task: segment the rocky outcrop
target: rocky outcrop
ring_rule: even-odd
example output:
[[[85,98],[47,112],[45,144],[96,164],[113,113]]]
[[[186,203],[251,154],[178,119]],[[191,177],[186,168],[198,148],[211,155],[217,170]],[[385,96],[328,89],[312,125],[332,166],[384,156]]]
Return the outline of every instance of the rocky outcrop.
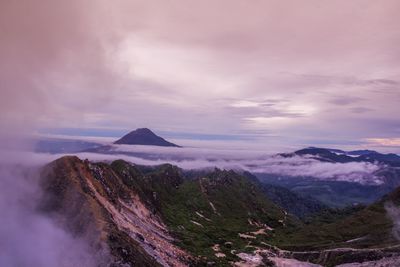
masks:
[[[75,157],[64,157],[48,165],[43,171],[41,184],[44,191],[40,209],[49,214],[63,227],[75,236],[85,238],[90,243],[94,253],[108,254],[103,262],[105,266],[117,266],[125,264],[129,266],[186,266],[190,260],[190,255],[173,244],[174,240],[170,235],[166,227],[158,216],[149,210],[137,193],[125,185],[119,176],[104,164],[93,164]]]

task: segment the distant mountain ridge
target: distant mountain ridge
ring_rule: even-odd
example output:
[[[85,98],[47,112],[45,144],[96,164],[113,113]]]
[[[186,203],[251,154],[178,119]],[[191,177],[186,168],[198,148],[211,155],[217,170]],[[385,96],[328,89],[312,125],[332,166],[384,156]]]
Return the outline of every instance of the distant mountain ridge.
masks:
[[[330,207],[344,207],[349,205],[360,204],[368,205],[400,186],[400,156],[395,154],[384,154],[371,150],[365,150],[347,151],[336,149],[312,147],[308,147],[291,153],[286,153],[278,154],[279,157],[288,158],[293,158],[298,157],[304,160],[318,161],[324,164],[335,164],[339,168],[347,166],[343,164],[365,166],[368,164],[376,169],[358,176],[356,180],[345,177],[341,179],[337,179],[333,176],[328,180],[315,177],[311,175],[288,175],[264,172],[253,172],[264,184],[272,184],[278,186],[284,187],[303,197],[311,197]]]
[[[150,145],[154,146],[175,147],[181,147],[173,143],[167,141],[163,138],[157,135],[147,128],[139,128],[127,134],[118,140],[113,143],[116,144],[137,145]]]
[[[296,155],[301,156],[305,156],[307,155],[313,157],[318,160],[323,161],[335,162],[339,163],[354,162],[369,162],[373,163],[377,162],[389,165],[395,167],[400,167],[400,156],[394,153],[384,154],[371,150],[342,151],[344,150],[326,148],[308,147],[291,153],[279,154],[284,157],[291,157]]]

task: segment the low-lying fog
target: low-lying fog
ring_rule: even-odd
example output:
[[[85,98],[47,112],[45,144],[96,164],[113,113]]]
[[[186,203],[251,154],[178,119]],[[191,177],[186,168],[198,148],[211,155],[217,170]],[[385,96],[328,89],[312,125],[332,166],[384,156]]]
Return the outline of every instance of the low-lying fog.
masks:
[[[143,146],[139,145],[114,145],[107,139],[103,139],[100,143],[101,148],[86,150],[85,152],[67,153],[43,153],[23,152],[30,153],[31,163],[44,164],[50,161],[68,154],[72,154],[76,155],[82,159],[88,159],[94,161],[110,161],[121,159],[137,164],[144,165],[157,165],[165,163],[176,165],[184,169],[190,169],[213,168],[245,170],[255,173],[265,173],[288,176],[303,176],[312,177],[325,180],[348,181],[366,184],[382,184],[381,179],[373,174],[383,166],[377,164],[365,162],[335,163],[327,162],[323,162],[307,157],[298,156],[288,157],[283,157],[276,153],[272,153],[268,151],[252,149],[244,149],[241,147],[234,147],[230,148],[224,147],[209,148],[189,146],[180,148],[174,147]],[[87,138],[85,140],[95,141]]]
[[[83,240],[72,236],[58,225],[49,217],[38,210],[39,200],[42,194],[39,184],[39,175],[40,167],[50,158],[44,159],[39,159],[41,155],[24,152],[10,152],[0,151],[0,209],[1,213],[0,222],[0,266],[40,266],[44,267],[65,266],[98,266],[99,262],[104,260],[101,255],[96,255],[92,252],[87,240]]]

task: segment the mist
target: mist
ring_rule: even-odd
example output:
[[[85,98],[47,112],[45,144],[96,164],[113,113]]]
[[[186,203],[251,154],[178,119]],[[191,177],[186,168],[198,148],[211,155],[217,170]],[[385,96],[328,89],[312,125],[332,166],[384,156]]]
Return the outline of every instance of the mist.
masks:
[[[184,147],[180,148],[132,145],[115,145],[107,144],[108,152],[102,153],[81,152],[73,153],[82,159],[87,159],[94,161],[110,162],[114,160],[122,159],[135,164],[144,165],[158,165],[166,163],[172,164],[186,170],[210,168],[232,169],[240,171],[244,170],[254,173],[263,173],[272,174],[277,176],[306,177],[312,177],[316,179],[330,181],[344,181],[358,183],[368,185],[379,185],[383,183],[383,178],[375,173],[386,166],[377,163],[363,162],[351,162],[345,163],[325,162],[305,156],[296,155],[292,157],[283,157],[278,154],[266,153],[262,151],[257,151],[238,149],[222,149],[198,147]],[[27,154],[38,163],[45,163],[68,154],[53,154],[25,152],[21,154]],[[17,152],[14,157],[19,157]]]
[[[91,14],[101,12],[94,4],[89,13],[81,8],[85,5],[80,1],[41,1],[26,0],[22,1],[2,1],[0,5],[0,82],[0,210],[1,214],[0,225],[0,266],[38,266],[49,267],[98,266],[102,259],[96,255],[89,245],[89,241],[73,237],[52,219],[38,211],[39,200],[43,193],[39,186],[40,168],[48,162],[39,161],[32,155],[21,154],[21,151],[29,150],[32,146],[30,138],[40,127],[57,126],[65,120],[81,121],[85,119],[83,112],[91,108],[86,103],[99,104],[111,99],[108,90],[113,80],[113,74],[106,65],[102,44],[103,35],[99,32],[92,32],[92,26],[99,23]],[[95,87],[97,92],[81,90],[85,88]]]
[[[394,237],[398,240],[400,240],[400,208],[391,201],[389,201],[385,203],[384,207],[387,213],[388,217],[392,220],[393,224],[392,233]]]
[[[356,162],[342,163],[324,162],[305,156],[282,157],[278,155],[256,150],[228,149],[197,148],[193,147],[175,148],[169,148],[145,146],[113,145],[110,150],[114,155],[106,155],[80,154],[80,156],[93,159],[104,160],[111,157],[115,159],[119,157],[125,158],[126,160],[140,164],[153,165],[167,162],[181,167],[185,169],[191,169],[215,167],[226,169],[235,169],[244,170],[256,173],[267,173],[284,176],[299,176],[312,177],[323,180],[347,181],[365,184],[379,185],[383,182],[379,176],[375,175],[376,171],[383,167],[378,164],[366,162]]]
[[[97,266],[100,260],[91,249],[86,240],[73,237],[56,224],[53,220],[38,211],[38,204],[42,193],[38,185],[39,175],[39,168],[31,165],[27,166],[20,163],[0,163],[0,211],[2,215],[0,225],[0,266],[39,266],[48,267],[61,266],[65,267],[76,266]]]

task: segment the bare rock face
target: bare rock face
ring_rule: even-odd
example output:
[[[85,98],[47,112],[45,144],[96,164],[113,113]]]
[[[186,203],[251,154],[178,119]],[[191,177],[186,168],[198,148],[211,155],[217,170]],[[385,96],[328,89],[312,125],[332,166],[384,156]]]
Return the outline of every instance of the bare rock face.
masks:
[[[50,164],[44,169],[41,184],[45,193],[41,202],[41,210],[51,215],[63,227],[75,236],[84,238],[89,241],[94,253],[108,254],[103,266],[186,266],[190,258],[189,254],[172,244],[174,240],[170,235],[158,215],[150,211],[136,192],[126,186],[120,178],[105,164],[93,164],[75,157],[64,157]]]

